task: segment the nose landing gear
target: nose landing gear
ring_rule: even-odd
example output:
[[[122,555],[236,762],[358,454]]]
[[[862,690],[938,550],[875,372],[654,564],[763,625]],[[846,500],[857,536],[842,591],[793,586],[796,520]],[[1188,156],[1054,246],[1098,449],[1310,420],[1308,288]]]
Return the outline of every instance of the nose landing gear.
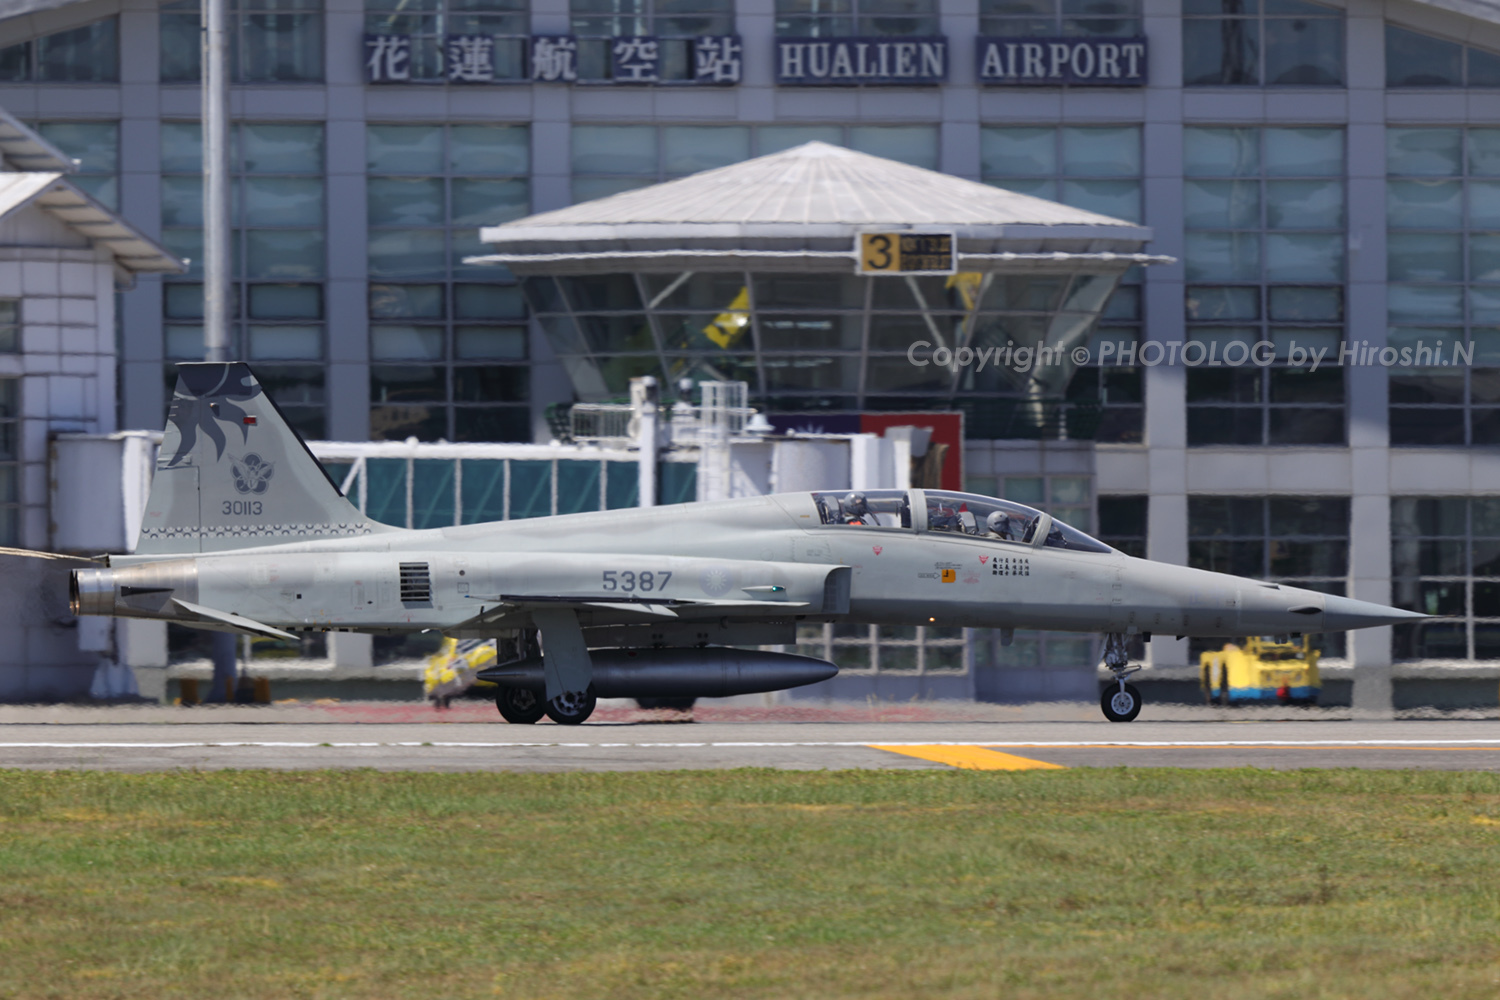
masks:
[[[1105,637],[1104,664],[1114,678],[1104,686],[1101,696],[1101,708],[1106,718],[1112,722],[1129,722],[1134,720],[1140,712],[1142,701],[1139,691],[1125,680],[1129,675],[1139,671],[1140,667],[1130,668],[1126,635],[1122,633],[1107,633]]]

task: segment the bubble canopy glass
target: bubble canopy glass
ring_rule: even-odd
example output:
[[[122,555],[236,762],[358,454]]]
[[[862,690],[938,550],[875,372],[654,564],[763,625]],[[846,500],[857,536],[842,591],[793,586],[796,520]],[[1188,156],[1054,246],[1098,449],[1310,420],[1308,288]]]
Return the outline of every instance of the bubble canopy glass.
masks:
[[[917,522],[925,530],[967,535],[995,542],[1006,542],[1034,547],[1037,530],[1047,531],[1042,546],[1092,553],[1109,553],[1117,551],[1088,535],[1033,508],[1006,500],[950,491],[885,489],[860,491],[816,492],[812,494],[823,525],[912,529],[914,507],[926,512]]]

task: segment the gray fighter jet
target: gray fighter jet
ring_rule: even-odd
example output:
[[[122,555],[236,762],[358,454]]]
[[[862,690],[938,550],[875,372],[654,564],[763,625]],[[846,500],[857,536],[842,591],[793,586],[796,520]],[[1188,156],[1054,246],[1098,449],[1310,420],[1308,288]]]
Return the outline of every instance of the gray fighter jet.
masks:
[[[1102,691],[1103,713],[1114,722],[1134,719],[1142,706],[1126,651],[1130,635],[1225,636],[1338,631],[1425,618],[1393,608],[1282,585],[1131,558],[1045,513],[1003,499],[925,489],[802,493],[421,530],[400,529],[369,520],[344,498],[243,363],[182,364],[137,551],[70,574],[71,606],[77,614],[161,619],[199,628],[285,638],[307,631],[406,632],[435,629],[451,637],[497,639],[498,664],[480,675],[498,684],[498,711],[511,723],[582,723],[601,697],[703,697],[784,689],[833,677],[838,668],[817,658],[733,648],[795,643],[798,623],[842,622],[999,628],[1004,642],[1015,628],[1103,633],[1105,665],[1115,677]]]

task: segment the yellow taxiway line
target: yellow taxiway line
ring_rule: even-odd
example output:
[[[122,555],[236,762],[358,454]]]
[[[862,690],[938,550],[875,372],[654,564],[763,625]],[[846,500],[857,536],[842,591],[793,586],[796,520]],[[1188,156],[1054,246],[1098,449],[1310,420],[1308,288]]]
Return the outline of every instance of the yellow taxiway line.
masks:
[[[900,754],[964,769],[999,770],[1064,769],[1062,765],[1005,753],[978,746],[962,745],[869,745],[874,749]]]

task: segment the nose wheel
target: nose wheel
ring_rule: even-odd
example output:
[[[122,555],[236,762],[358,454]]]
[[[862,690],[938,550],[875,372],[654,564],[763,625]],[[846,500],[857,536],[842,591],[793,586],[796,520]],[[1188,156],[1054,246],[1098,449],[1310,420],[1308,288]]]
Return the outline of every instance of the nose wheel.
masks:
[[[1106,684],[1101,694],[1101,708],[1106,718],[1112,722],[1131,722],[1138,716],[1142,706],[1142,700],[1138,690],[1124,679],[1141,668],[1130,668],[1126,634],[1120,633],[1107,633],[1105,637],[1104,664],[1112,675],[1112,680]]]

